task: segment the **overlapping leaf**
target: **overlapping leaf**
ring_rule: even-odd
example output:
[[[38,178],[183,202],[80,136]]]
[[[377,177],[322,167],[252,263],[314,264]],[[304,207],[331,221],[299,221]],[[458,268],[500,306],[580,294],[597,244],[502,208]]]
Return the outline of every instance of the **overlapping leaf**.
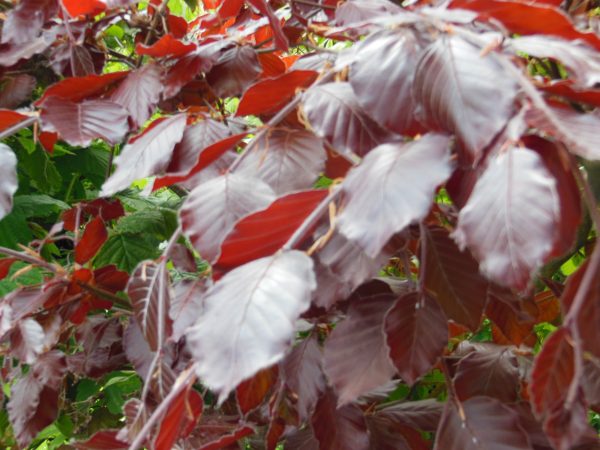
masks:
[[[424,121],[428,125],[455,133],[459,141],[468,152],[471,159],[478,159],[484,147],[501,131],[515,111],[514,104],[517,93],[517,85],[513,78],[505,73],[492,54],[484,55],[479,48],[457,36],[445,36],[437,40],[426,49],[415,71],[414,97],[422,107]]]
[[[219,393],[220,402],[242,381],[252,376],[260,370],[277,362],[283,357],[294,332],[294,321],[309,307],[311,291],[315,288],[312,260],[301,251],[288,251],[254,261],[231,271],[218,281],[207,291],[202,315],[187,335],[191,351],[196,362],[196,370],[205,385]],[[232,333],[222,334],[220,329],[229,329]],[[213,327],[218,322],[221,327]]]
[[[238,174],[230,173],[218,177],[197,186],[190,194],[181,208],[180,215],[183,231],[204,259],[213,261],[219,254],[221,243],[239,219],[270,204],[276,198],[270,187],[259,180]]]
[[[388,240],[396,233],[401,231],[410,224],[423,218],[429,212],[435,189],[449,177],[451,170],[448,137],[440,134],[427,134],[420,139],[407,144],[394,143],[381,145],[365,157],[361,165],[351,171],[342,186],[347,198],[347,202],[337,221],[340,231],[348,238],[357,242],[371,258],[377,256]]]
[[[538,154],[528,149],[511,148],[489,160],[489,166],[477,182],[467,203],[460,213],[457,228],[452,236],[463,250],[467,246],[480,263],[480,268],[485,275],[500,284],[518,289],[525,289],[534,273],[545,261],[552,249],[556,230],[560,222],[560,202],[555,181],[544,165]],[[546,201],[540,202],[541,197]]]

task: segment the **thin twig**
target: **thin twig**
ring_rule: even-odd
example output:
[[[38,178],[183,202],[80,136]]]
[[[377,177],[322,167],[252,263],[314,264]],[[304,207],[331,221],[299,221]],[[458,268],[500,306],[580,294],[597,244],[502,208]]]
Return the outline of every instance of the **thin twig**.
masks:
[[[315,2],[307,0],[293,0],[293,3],[301,4],[302,5],[311,6],[327,10],[335,11],[338,7],[330,5],[324,4],[322,4]]]
[[[10,127],[0,132],[0,139],[3,139],[12,135],[24,128],[26,128],[37,122],[38,118],[33,116],[13,125]]]
[[[15,250],[4,247],[0,247],[0,253],[14,258],[19,260],[25,262],[42,267],[46,269],[55,274],[60,272],[60,268],[40,258],[36,258],[36,257],[30,254],[19,252]]]

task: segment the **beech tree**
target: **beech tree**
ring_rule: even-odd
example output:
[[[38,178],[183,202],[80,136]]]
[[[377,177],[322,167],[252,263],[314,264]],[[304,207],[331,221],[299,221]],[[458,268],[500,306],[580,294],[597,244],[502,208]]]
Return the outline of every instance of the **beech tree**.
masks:
[[[202,0],[1,0],[0,5],[0,374],[2,402],[0,440],[4,448],[149,449],[285,449],[352,450],[597,449],[600,425],[600,251],[597,247],[600,143],[600,37],[597,32],[600,7],[597,1],[525,0]]]

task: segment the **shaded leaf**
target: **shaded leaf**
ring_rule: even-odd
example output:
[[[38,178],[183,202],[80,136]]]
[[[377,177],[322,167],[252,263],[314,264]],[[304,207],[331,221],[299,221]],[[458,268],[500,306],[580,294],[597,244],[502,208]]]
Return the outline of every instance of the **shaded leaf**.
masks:
[[[24,74],[17,74],[19,75],[5,77],[0,79],[0,84],[1,88],[0,93],[0,108],[17,108],[22,103],[30,97],[36,86],[36,79],[30,75]]]
[[[383,421],[392,424],[399,424],[420,430],[434,432],[437,428],[441,417],[444,404],[434,399],[424,399],[426,400],[408,401],[387,405],[379,409],[372,415],[372,419],[376,421]]]
[[[283,128],[276,128],[261,137],[251,153],[246,156],[238,167],[237,172],[256,177],[264,181],[279,195],[287,193],[294,190],[305,189],[311,186],[324,169],[325,153],[322,140],[308,131]]]
[[[130,443],[122,441],[117,438],[118,430],[103,430],[95,433],[88,439],[84,441],[79,441],[72,444],[77,450],[116,450],[127,449]]]
[[[244,416],[262,404],[265,398],[278,379],[278,373],[277,366],[272,366],[274,367],[264,369],[260,371],[251,378],[239,384],[236,390],[236,398],[241,412]]]
[[[158,351],[172,333],[172,323],[168,315],[172,295],[169,277],[166,264],[162,263],[157,264],[149,261],[144,261],[136,268],[127,286],[127,293],[130,299],[134,310],[135,318],[152,351]]]
[[[466,205],[460,212],[457,227],[452,236],[462,250],[467,246],[480,262],[480,269],[486,276],[502,285],[521,290],[526,288],[533,274],[545,261],[552,250],[555,234],[560,222],[560,202],[555,181],[536,152],[525,148],[511,148],[490,160],[489,165],[483,174],[478,180]],[[544,197],[544,202],[537,201]]]
[[[494,60],[492,55],[482,56],[481,49],[455,35],[441,37],[426,49],[416,69],[414,91],[415,98],[423,108],[423,117],[425,124],[455,133],[458,139],[469,153],[469,159],[478,159],[483,149],[504,127],[515,111],[514,104],[517,93],[517,85],[513,78],[504,73],[499,63]]]
[[[219,59],[207,75],[207,80],[212,87],[216,95],[220,97],[225,97],[236,96],[244,92],[251,83],[258,77],[261,72],[260,64],[256,55],[256,51],[250,46],[240,46],[236,45],[222,53]]]
[[[358,100],[349,83],[329,83],[312,87],[303,94],[303,111],[316,134],[328,140],[335,150],[341,153],[355,153],[362,156],[378,145],[389,139],[390,134],[370,117],[366,113],[359,105]]]
[[[447,320],[443,311],[433,298],[426,294],[410,293],[399,298],[385,316],[385,335],[390,357],[399,374],[407,384],[412,385],[431,368],[441,355],[448,342]]]
[[[186,114],[179,114],[163,120],[159,119],[143,132],[135,138],[130,140],[119,155],[115,158],[116,170],[106,181],[102,187],[101,196],[109,196],[128,187],[134,180],[162,173],[167,167],[171,158],[174,147],[182,139],[186,123]]]
[[[385,315],[393,304],[394,295],[390,293],[381,293],[377,292],[358,299],[351,303],[348,313],[347,318],[337,325],[325,343],[324,354],[324,368],[330,383],[335,389],[339,397],[339,404],[343,405],[353,401],[360,396],[383,385],[391,379],[395,371],[388,354],[383,328]]]
[[[346,205],[336,220],[340,230],[348,239],[356,241],[365,251],[368,256],[374,258],[393,235],[426,216],[431,206],[436,188],[450,176],[451,168],[448,137],[438,134],[427,134],[420,139],[407,144],[394,143],[381,145],[367,155],[359,166],[351,170],[342,184],[342,188],[346,196]]]
[[[289,194],[276,200],[264,210],[249,214],[236,223],[233,229],[227,236],[221,246],[221,252],[215,266],[221,268],[229,269],[262,257],[273,254],[282,247],[313,211],[327,196],[328,192],[324,190],[311,190]]]
[[[189,238],[193,245],[204,259],[211,261],[218,257],[221,243],[241,217],[267,206],[276,197],[269,186],[259,180],[233,173],[229,173],[198,185],[189,195],[180,210],[180,218],[184,234]]]
[[[312,260],[302,252],[290,251],[254,261],[227,273],[208,290],[204,302],[204,310],[200,318],[187,334],[188,340],[196,365],[198,375],[209,388],[218,392],[220,403],[242,381],[281,359],[293,335],[295,320],[309,307],[311,291],[315,288]],[[235,330],[232,334],[224,335],[212,325],[217,322],[226,329]],[[264,327],[265,320],[273,326]]]

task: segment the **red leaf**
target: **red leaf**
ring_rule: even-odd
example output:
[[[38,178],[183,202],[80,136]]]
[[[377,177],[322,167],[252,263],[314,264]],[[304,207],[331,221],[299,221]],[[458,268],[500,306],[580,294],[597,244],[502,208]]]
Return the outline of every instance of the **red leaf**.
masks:
[[[452,236],[461,249],[468,247],[479,262],[481,271],[489,278],[504,286],[522,290],[527,287],[533,275],[548,258],[552,250],[560,221],[560,199],[557,191],[556,182],[537,153],[527,148],[509,148],[508,150],[490,159],[488,167],[478,180],[466,205],[460,211],[457,228]],[[543,196],[544,202],[536,201]],[[496,214],[490,215],[490,210]]]
[[[420,139],[407,144],[395,143],[381,145],[368,154],[359,166],[351,170],[342,184],[342,188],[346,196],[346,205],[337,219],[339,230],[349,239],[357,242],[369,257],[375,258],[387,242],[394,234],[403,230],[409,225],[425,217],[429,211],[436,188],[450,176],[451,168],[448,137],[438,134],[427,134]]]
[[[597,107],[600,106],[600,89],[580,89],[570,80],[558,80],[550,83],[537,86],[544,91],[553,95],[557,95],[565,97],[576,102],[586,103]]]
[[[17,166],[17,160],[16,156],[10,147],[0,142],[0,220],[4,217],[12,210],[13,202],[13,196],[18,187]]]
[[[150,117],[156,105],[160,99],[160,96],[163,89],[163,73],[161,67],[156,64],[150,63],[144,65],[139,69],[128,73],[126,78],[112,94],[110,99],[124,107],[128,111],[135,127],[141,127]]]
[[[138,43],[136,46],[136,53],[139,55],[144,55],[151,56],[155,58],[163,58],[167,57],[172,58],[178,58],[186,55],[196,49],[196,45],[192,43],[187,44],[177,39],[172,34],[165,34],[160,39],[150,46],[143,45]]]
[[[75,261],[79,264],[84,264],[96,255],[97,252],[108,238],[108,233],[103,221],[100,217],[97,217],[88,223],[81,239],[75,248]]]
[[[349,83],[329,83],[312,87],[304,93],[303,102],[303,110],[313,130],[320,136],[326,138],[337,152],[344,153],[355,153],[359,155],[364,155],[377,145],[382,143],[390,137],[390,133],[370,117],[366,113],[359,105],[358,100]]]
[[[90,15],[94,16],[100,13],[106,9],[106,4],[99,0],[61,0],[63,5],[71,17],[76,17],[82,15]]]
[[[0,110],[0,131],[3,131],[29,118],[28,116],[18,113],[14,111],[6,110]]]
[[[303,130],[280,128],[275,128],[261,137],[251,153],[244,158],[236,171],[261,179],[271,186],[276,193],[281,195],[292,191],[312,187],[315,181],[324,168],[325,153],[322,140],[310,132]]]
[[[136,320],[152,351],[157,351],[164,343],[171,334],[172,324],[168,314],[171,298],[169,275],[164,262],[159,264],[148,261],[143,261],[137,267],[127,285],[127,292],[132,304]]]
[[[120,142],[128,131],[127,119],[128,114],[121,106],[111,101],[99,100],[90,100],[80,103],[76,103],[56,97],[50,97],[44,101],[43,108],[40,116],[44,131],[58,132],[65,141],[74,146],[89,146],[92,140],[101,138],[112,144]]]
[[[300,71],[296,70],[284,74],[272,79],[261,80],[247,89],[241,99],[236,114],[237,116],[269,114],[274,113],[291,100],[299,89],[310,85],[317,77],[317,72],[309,71]]]
[[[128,187],[134,180],[159,174],[165,171],[170,161],[175,145],[182,140],[183,135],[186,124],[186,114],[178,114],[163,120],[159,119],[140,134],[130,140],[119,155],[115,159],[117,170],[104,182],[100,196],[109,196]]]
[[[17,261],[17,259],[13,258],[4,258],[0,259],[0,280],[4,279],[9,273],[11,267],[13,263]]]
[[[347,318],[338,324],[325,343],[325,351],[324,368],[328,378],[339,396],[339,404],[343,405],[353,401],[360,396],[385,384],[391,379],[395,371],[389,356],[383,331],[384,317],[386,313],[393,304],[394,295],[387,292],[365,296],[354,301],[349,308]]]
[[[59,138],[58,133],[42,131],[38,136],[39,141],[42,146],[48,153],[52,154],[54,151],[54,147]]]
[[[287,52],[290,44],[282,29],[281,24],[279,19],[266,0],[247,0],[247,2],[257,9],[262,15],[268,17],[271,27],[273,31],[275,47],[283,52]]]
[[[320,395],[325,390],[326,382],[322,366],[323,364],[323,354],[315,333],[293,348],[292,350],[283,362],[283,377],[287,386],[294,394],[297,398],[297,408],[300,419],[305,420],[309,418]]]
[[[315,436],[319,443],[319,450],[369,450],[369,439],[363,414],[360,408],[353,404],[338,407],[337,396],[329,389],[319,400],[317,404],[313,415],[311,421]]]
[[[203,258],[209,261],[214,261],[219,255],[221,243],[233,228],[236,222],[246,215],[265,207],[273,201],[275,196],[271,189],[259,180],[233,173],[229,173],[221,176],[199,185],[190,193],[180,210],[180,218],[184,234],[190,239],[193,245]]]
[[[199,151],[196,147],[197,155],[197,159],[191,169],[187,168],[188,172],[184,175],[167,175],[156,179],[153,186],[153,191],[163,187],[189,180],[195,175],[201,173],[202,170],[207,168],[218,160],[224,155],[248,133],[240,133],[228,137],[217,142]],[[178,156],[182,156],[184,152],[186,156],[182,160],[187,160],[187,158],[193,156],[186,151],[188,149],[192,150],[194,148],[186,146],[184,140],[182,140],[180,149],[176,146],[174,152],[179,152]],[[172,165],[175,170],[181,167],[179,160],[175,160],[175,154],[167,171]]]
[[[262,68],[261,78],[272,78],[277,77],[282,75],[286,72],[287,68],[285,62],[278,56],[273,53],[259,53],[258,58]]]
[[[256,52],[251,46],[236,46],[222,53],[217,63],[207,75],[207,80],[212,87],[216,95],[220,97],[228,97],[237,96],[245,91],[248,87],[261,73],[261,69]]]
[[[528,317],[524,317],[510,305],[503,301],[491,291],[486,308],[486,314],[493,323],[492,330],[497,329],[508,342],[518,346],[524,343],[530,346],[535,345],[536,340],[534,331],[535,319]]]
[[[406,112],[414,109],[412,90],[415,65],[422,48],[413,33],[402,30],[381,31],[370,35],[357,47],[356,59],[350,68],[350,83],[361,106],[378,122],[390,129],[401,134],[408,134],[414,126],[414,115]],[[389,100],[394,97],[393,103]]]
[[[530,392],[533,408],[538,417],[545,415],[549,411],[557,408],[564,400],[574,375],[574,350],[570,342],[571,338],[566,328],[560,328],[545,341],[540,353],[536,357],[531,374]]]
[[[478,264],[467,250],[461,252],[449,235],[447,231],[441,228],[430,228],[421,239],[421,248],[426,249],[424,281],[425,286],[429,292],[433,293],[446,314],[449,318],[468,327],[474,331],[478,329],[486,302],[488,282],[479,274]]]
[[[454,384],[458,397],[463,401],[478,395],[493,397],[505,403],[517,402],[520,388],[518,362],[510,348],[504,347],[485,347],[480,350],[473,351],[461,359],[458,365],[454,379]]]
[[[254,409],[261,405],[267,395],[278,379],[278,366],[273,366],[273,367],[261,370],[251,378],[239,384],[236,390],[236,398],[241,411],[243,415],[246,415]]]
[[[259,258],[273,254],[283,246],[315,208],[329,193],[325,190],[310,190],[289,194],[276,200],[266,208],[260,211],[249,214],[236,223],[233,229],[227,236],[221,245],[221,251],[218,259],[214,265],[220,268],[230,269]]]
[[[310,295],[315,286],[312,260],[304,252],[288,251],[254,261],[229,272],[216,282],[206,293],[202,315],[187,335],[190,350],[196,363],[196,372],[205,385],[219,393],[220,404],[239,383],[282,359],[294,333],[294,323],[310,304]],[[238,330],[233,333],[222,334],[221,329]],[[264,327],[265,323],[277,323],[277,327]],[[219,328],[214,327],[215,320],[221,324]]]
[[[462,404],[462,411],[459,411],[452,399],[448,400],[438,429],[434,448],[448,450],[478,450],[484,448],[492,449],[531,450],[531,445],[526,434],[519,425],[519,419],[516,413],[497,400],[487,397],[480,396],[471,398]]]
[[[75,102],[79,102],[87,98],[98,96],[107,90],[110,86],[126,77],[131,72],[125,71],[117,72],[99,75],[90,75],[82,77],[69,77],[54,84],[47,88],[41,98],[34,103],[39,107],[50,97],[58,97]]]
[[[116,450],[127,449],[130,443],[122,441],[117,438],[118,430],[103,430],[97,432],[91,436],[88,440],[76,442],[72,444],[77,450]]]
[[[385,337],[389,350],[389,355],[400,375],[407,384],[412,385],[429,370],[443,353],[448,341],[447,320],[443,311],[437,303],[430,296],[423,294],[412,293],[400,297],[388,312],[385,318]]]
[[[207,443],[198,448],[198,450],[217,450],[225,448],[235,443],[241,439],[245,437],[255,433],[255,431],[252,427],[248,426],[241,426],[230,433],[226,435],[219,438],[218,440]]]
[[[125,272],[118,270],[115,265],[109,265],[96,270],[93,273],[94,283],[98,286],[112,293],[124,290],[130,275]]]
[[[478,12],[481,19],[486,20],[490,18],[498,20],[511,32],[524,35],[537,34],[558,36],[570,40],[582,40],[600,50],[600,39],[592,32],[587,33],[579,31],[565,12],[553,6],[527,2],[519,0],[453,0],[449,7],[468,9]]]
[[[454,133],[468,152],[465,156],[467,160],[477,160],[486,146],[504,127],[515,111],[514,104],[518,90],[516,83],[490,55],[482,56],[481,49],[455,35],[439,37],[425,51],[416,68],[414,90],[414,97],[423,107],[423,119],[427,125]],[[477,77],[472,76],[477,72]]]
[[[173,399],[169,406],[161,423],[156,437],[154,441],[154,450],[172,450],[174,444],[183,433],[185,426],[190,424],[195,425],[203,409],[203,403],[202,398],[190,385],[187,389],[183,389],[179,395]]]

